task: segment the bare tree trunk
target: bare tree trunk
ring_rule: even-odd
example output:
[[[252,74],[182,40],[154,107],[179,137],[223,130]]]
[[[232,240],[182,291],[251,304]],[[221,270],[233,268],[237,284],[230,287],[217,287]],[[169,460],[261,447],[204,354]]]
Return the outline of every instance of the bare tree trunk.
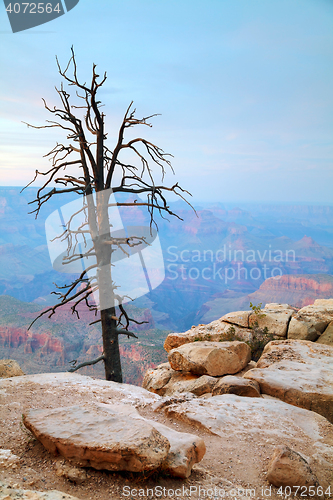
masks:
[[[105,376],[106,380],[122,383],[122,373],[119,349],[119,339],[116,326],[116,320],[111,318],[115,316],[115,308],[111,307],[101,311],[102,334],[103,342],[104,356]]]

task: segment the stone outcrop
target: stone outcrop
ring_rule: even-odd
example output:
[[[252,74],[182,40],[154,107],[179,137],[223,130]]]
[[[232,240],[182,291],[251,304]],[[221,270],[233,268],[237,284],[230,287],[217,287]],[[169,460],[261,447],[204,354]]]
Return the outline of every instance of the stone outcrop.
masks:
[[[19,365],[15,360],[7,359],[4,359],[0,360],[0,378],[6,378],[25,375],[23,371],[21,369]]]
[[[218,342],[223,341],[230,341],[237,337],[237,339],[245,342],[253,340],[253,331],[250,329],[225,321],[222,318],[214,321],[207,325],[200,325],[193,327],[185,333],[172,333],[168,335],[163,346],[167,352],[175,348],[185,344],[200,341]]]
[[[284,487],[288,486],[292,488],[295,487],[306,486],[306,487],[319,485],[317,477],[313,473],[307,461],[298,453],[294,451],[287,446],[278,446],[275,450],[269,464],[267,476],[268,481],[277,487]]]
[[[249,317],[249,326],[253,328],[256,326],[263,330],[267,327],[267,331],[272,335],[282,338],[286,338],[288,327],[292,314],[294,311],[291,307],[285,304],[267,304],[260,314],[252,313]]]
[[[98,469],[114,470],[123,470],[138,472],[160,469],[166,470],[172,475],[183,477],[188,477],[191,472],[192,465],[201,460],[205,452],[205,446],[203,440],[193,435],[177,432],[163,425],[141,417],[131,405],[112,405],[100,403],[90,407],[76,406],[52,409],[32,409],[23,415],[23,423],[45,447],[49,452],[55,455],[59,454],[76,465]]]
[[[314,411],[326,417],[329,421],[333,422],[333,347],[307,341],[286,340],[270,342],[265,348],[256,368],[245,373],[244,378],[258,381],[262,393],[278,398],[290,404]]]
[[[245,379],[241,377],[238,377],[230,375],[230,376],[221,377],[216,383],[212,391],[213,396],[224,394],[235,394],[239,396],[248,397],[260,397],[260,387],[258,383],[254,381]]]
[[[324,332],[318,339],[316,342],[317,343],[333,346],[333,320],[327,327]]]
[[[333,320],[333,300],[316,300],[314,304],[304,307],[298,311],[296,315],[291,319],[288,331],[288,338],[292,339],[316,341],[320,335],[324,332],[327,327]]]
[[[239,372],[248,364],[251,359],[251,352],[250,348],[246,343],[237,341],[229,342],[200,342],[200,341],[183,345],[170,351],[168,355],[169,363],[174,370],[189,371],[194,374],[201,375],[221,376],[227,374],[233,374]]]
[[[195,398],[181,402],[171,402],[164,406],[163,410],[167,415],[189,423],[227,440],[231,434],[240,441],[245,439],[252,443],[255,442],[257,447],[266,442],[275,445],[281,444],[292,446],[297,435],[298,444],[303,443],[311,454],[327,455],[333,466],[333,452],[329,447],[333,445],[333,425],[329,423],[327,419],[317,413],[301,408],[295,407],[277,399],[269,398],[245,398],[230,394],[225,394],[206,399],[202,398]]]

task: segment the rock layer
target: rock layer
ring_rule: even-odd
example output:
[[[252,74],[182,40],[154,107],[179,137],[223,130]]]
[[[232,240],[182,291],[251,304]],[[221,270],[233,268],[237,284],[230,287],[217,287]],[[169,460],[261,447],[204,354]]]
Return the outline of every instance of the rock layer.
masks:
[[[262,393],[278,398],[290,404],[314,411],[326,417],[329,421],[333,423],[333,347],[307,341],[289,340],[282,341],[272,341],[265,348],[256,368],[248,371],[243,378],[254,380],[258,382]]]

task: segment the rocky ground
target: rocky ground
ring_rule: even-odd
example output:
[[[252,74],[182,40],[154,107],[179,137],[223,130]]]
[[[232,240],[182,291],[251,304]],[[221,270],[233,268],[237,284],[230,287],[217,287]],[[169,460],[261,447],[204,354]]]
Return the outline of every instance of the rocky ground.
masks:
[[[277,339],[267,345],[259,363],[250,362],[249,347],[240,341],[220,342],[220,322],[205,332],[204,324],[185,334],[173,334],[166,342],[170,364],[147,374],[146,383],[148,389],[100,380],[73,373],[41,374],[0,378],[0,499],[63,500],[71,498],[101,500],[133,498],[253,498],[258,500],[294,498],[333,498],[333,348],[328,341],[317,343],[332,322],[332,305],[330,301],[302,312],[271,306],[260,320],[274,329]],[[254,335],[249,312],[229,314],[222,322],[237,326],[245,334]],[[317,342],[286,337],[293,317],[296,322],[296,336],[313,336]],[[105,453],[106,444],[111,447],[112,435],[117,433],[119,446],[113,458]],[[144,465],[140,462],[141,436],[147,431],[149,435],[145,443],[155,443],[145,448]],[[278,486],[294,480],[302,486],[296,494]],[[16,365],[4,361],[4,376],[20,374]],[[64,458],[74,456],[78,449],[80,457],[74,465]],[[128,471],[109,470],[117,461]],[[151,465],[158,455],[165,452],[158,467]],[[127,458],[130,448],[137,454]],[[60,450],[63,456],[53,454]]]

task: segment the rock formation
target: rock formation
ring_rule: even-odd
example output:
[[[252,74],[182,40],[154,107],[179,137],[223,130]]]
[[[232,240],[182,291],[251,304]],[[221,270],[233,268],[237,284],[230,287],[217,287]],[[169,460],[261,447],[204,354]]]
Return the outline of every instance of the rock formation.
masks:
[[[21,369],[17,362],[15,360],[7,359],[4,359],[0,360],[0,378],[7,378],[16,376],[20,376],[24,375],[24,373]]]

